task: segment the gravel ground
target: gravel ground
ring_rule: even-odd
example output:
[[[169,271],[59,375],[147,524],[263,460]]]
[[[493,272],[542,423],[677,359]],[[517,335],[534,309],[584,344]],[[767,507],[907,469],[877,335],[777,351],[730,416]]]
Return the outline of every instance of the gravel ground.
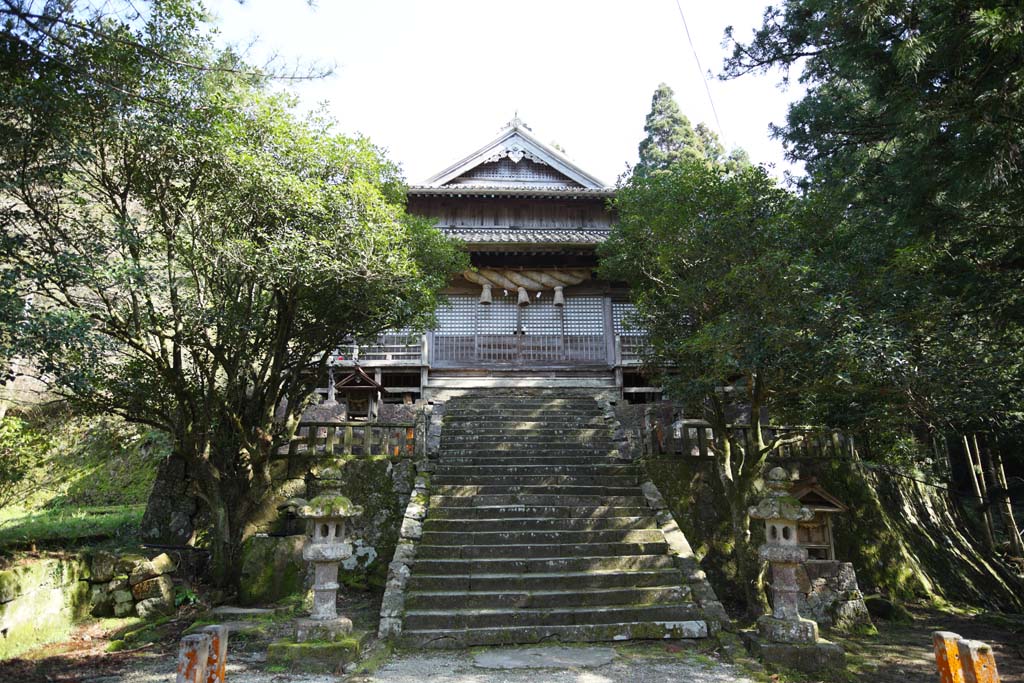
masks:
[[[355,679],[362,683],[489,683],[540,683],[550,681],[562,683],[753,683],[752,679],[746,677],[735,667],[706,658],[667,655],[619,656],[612,663],[594,668],[493,670],[477,668],[473,663],[474,653],[452,652],[427,654],[408,654],[396,656],[372,675]]]
[[[228,665],[227,680],[233,683],[337,683],[344,680],[354,683],[541,683],[552,681],[565,683],[755,683],[737,668],[709,657],[686,650],[674,652],[652,643],[650,647],[618,648],[616,658],[609,664],[580,668],[536,668],[505,670],[481,668],[474,665],[474,657],[491,650],[476,649],[470,652],[401,653],[392,657],[375,673],[346,677],[260,672],[262,666],[258,659],[246,661],[237,658]],[[173,671],[174,662],[164,655],[136,659],[131,669],[110,675],[77,679],[84,683],[164,683],[174,680]]]

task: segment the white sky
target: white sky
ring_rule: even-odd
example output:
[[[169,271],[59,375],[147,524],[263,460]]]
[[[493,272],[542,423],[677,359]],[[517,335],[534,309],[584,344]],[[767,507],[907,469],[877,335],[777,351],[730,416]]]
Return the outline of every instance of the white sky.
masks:
[[[225,41],[244,47],[257,40],[247,55],[257,64],[273,51],[288,59],[335,65],[334,76],[293,86],[307,108],[325,101],[345,133],[363,132],[401,164],[410,183],[418,183],[490,141],[516,112],[542,142],[557,142],[580,167],[610,185],[635,157],[654,89],[662,80],[672,87],[682,110],[694,123],[704,121],[714,128],[714,117],[674,0],[357,0],[321,0],[311,6],[301,0],[207,0]],[[777,73],[728,81],[708,80],[728,147],[743,146],[754,161],[775,164],[776,175],[795,169],[784,160],[781,143],[769,137],[768,124],[783,123],[788,104],[803,94],[799,84],[780,91]],[[727,50],[721,46],[725,26],[732,24],[744,40],[760,22],[766,0],[681,0],[702,68],[718,73]]]

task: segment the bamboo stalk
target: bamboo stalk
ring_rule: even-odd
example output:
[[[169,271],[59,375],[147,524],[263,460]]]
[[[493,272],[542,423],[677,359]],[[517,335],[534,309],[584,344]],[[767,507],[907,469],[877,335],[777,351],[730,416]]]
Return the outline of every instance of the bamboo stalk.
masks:
[[[1000,491],[1000,503],[999,507],[1002,515],[1011,546],[1011,550],[1014,556],[1024,558],[1024,541],[1021,537],[1020,529],[1015,519],[1007,481],[1000,452],[990,447],[989,452],[997,487]]]
[[[962,437],[966,456],[968,460],[970,477],[972,486],[978,505],[983,517],[983,534],[985,543],[987,548],[990,552],[994,552],[995,546],[990,517],[988,513],[980,484],[973,454],[970,443],[966,434]]]

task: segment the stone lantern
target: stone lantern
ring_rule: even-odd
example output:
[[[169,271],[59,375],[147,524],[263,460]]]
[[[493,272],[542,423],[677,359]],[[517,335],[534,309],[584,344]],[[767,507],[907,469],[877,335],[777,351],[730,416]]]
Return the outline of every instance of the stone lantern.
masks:
[[[353,548],[347,537],[348,519],[362,514],[362,508],[353,504],[336,490],[327,490],[298,510],[298,515],[306,520],[310,537],[303,549],[303,558],[314,565],[313,604],[310,617],[298,621],[296,637],[298,641],[314,640],[331,640],[352,631],[352,622],[348,618],[338,615],[336,605],[339,564],[353,555]]]
[[[806,671],[815,671],[843,666],[844,653],[837,645],[819,639],[817,622],[800,617],[798,606],[800,590],[797,578],[797,570],[807,559],[809,552],[798,544],[798,523],[812,519],[813,513],[790,494],[790,476],[782,467],[775,467],[767,475],[767,494],[756,506],[749,509],[751,519],[764,520],[766,541],[759,549],[759,556],[771,565],[772,614],[759,617],[757,624],[756,650],[765,660]]]

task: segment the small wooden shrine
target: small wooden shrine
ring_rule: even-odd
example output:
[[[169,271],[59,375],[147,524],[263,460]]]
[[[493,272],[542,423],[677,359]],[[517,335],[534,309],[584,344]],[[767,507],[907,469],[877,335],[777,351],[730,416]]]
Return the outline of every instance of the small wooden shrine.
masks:
[[[807,549],[809,560],[836,560],[832,520],[834,515],[846,511],[848,507],[828,492],[813,477],[794,482],[789,493],[803,505],[813,513],[811,520],[799,522],[797,538],[799,545]]]

